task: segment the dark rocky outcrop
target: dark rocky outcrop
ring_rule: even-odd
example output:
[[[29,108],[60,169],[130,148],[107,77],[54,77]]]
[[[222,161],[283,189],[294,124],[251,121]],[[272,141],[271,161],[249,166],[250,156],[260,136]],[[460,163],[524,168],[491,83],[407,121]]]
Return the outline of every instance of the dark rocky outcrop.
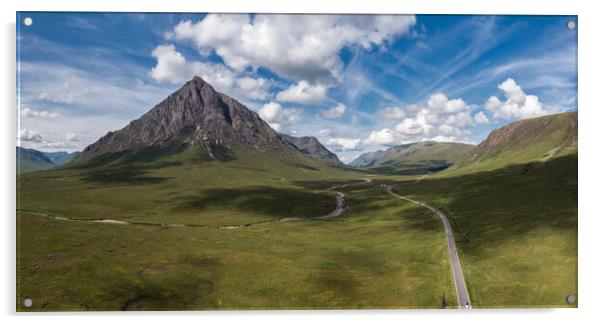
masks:
[[[338,159],[337,155],[330,151],[319,142],[317,138],[310,136],[305,136],[297,137],[284,134],[279,134],[283,139],[288,142],[296,148],[301,152],[312,157],[334,165],[343,165],[343,163]]]
[[[198,145],[206,147],[211,155],[211,147],[216,146],[231,148],[241,146],[262,150],[273,148],[289,150],[295,150],[285,141],[256,113],[250,110],[237,101],[221,93],[215,91],[213,87],[199,77],[194,77],[175,92],[170,95],[141,117],[131,122],[123,129],[113,132],[109,132],[97,141],[85,148],[78,159],[83,160],[105,153],[129,151],[148,147],[159,148],[187,145]]]

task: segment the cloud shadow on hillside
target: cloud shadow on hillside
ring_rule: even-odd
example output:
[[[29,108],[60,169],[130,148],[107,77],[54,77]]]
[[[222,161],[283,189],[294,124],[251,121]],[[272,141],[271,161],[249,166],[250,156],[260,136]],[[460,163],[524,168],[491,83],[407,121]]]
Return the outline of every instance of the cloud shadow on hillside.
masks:
[[[326,215],[335,208],[336,204],[334,196],[327,193],[317,193],[295,188],[278,188],[266,186],[253,186],[238,188],[218,188],[205,190],[196,195],[174,197],[173,201],[180,201],[175,209],[190,211],[202,211],[211,208],[233,208],[243,213],[246,212],[265,215],[276,218],[293,217],[316,217]]]
[[[560,232],[577,229],[577,155],[559,157],[545,162],[510,165],[499,169],[443,178],[427,178],[418,183],[413,180],[405,182],[398,182],[394,189],[396,193],[424,201],[441,210],[448,216],[454,230],[455,240],[464,253],[477,254],[482,252],[484,247],[495,245],[529,235],[535,230],[545,228]],[[411,222],[422,227],[419,222]]]
[[[112,184],[135,185],[146,185],[162,183],[170,179],[170,177],[156,176],[149,175],[149,170],[158,169],[169,167],[176,167],[182,165],[182,162],[174,161],[167,161],[169,162],[157,163],[150,165],[145,165],[135,164],[115,166],[91,171],[83,175],[80,179],[83,181],[91,183],[108,185]]]

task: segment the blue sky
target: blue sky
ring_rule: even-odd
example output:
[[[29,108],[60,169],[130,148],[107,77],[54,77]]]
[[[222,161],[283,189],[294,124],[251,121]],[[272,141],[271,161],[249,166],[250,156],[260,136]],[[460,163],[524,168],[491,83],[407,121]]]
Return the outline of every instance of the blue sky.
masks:
[[[47,151],[80,150],[110,130],[119,129],[148,110],[195,75],[200,75],[218,90],[235,98],[254,110],[275,129],[283,133],[315,136],[345,162],[350,162],[356,155],[394,145],[425,140],[452,141],[479,143],[492,129],[516,120],[577,109],[577,31],[566,27],[568,21],[578,22],[575,16],[471,16],[449,15],[385,16],[160,14],[84,13],[18,13],[17,22],[29,16],[33,21],[31,27],[18,23],[19,145]]]

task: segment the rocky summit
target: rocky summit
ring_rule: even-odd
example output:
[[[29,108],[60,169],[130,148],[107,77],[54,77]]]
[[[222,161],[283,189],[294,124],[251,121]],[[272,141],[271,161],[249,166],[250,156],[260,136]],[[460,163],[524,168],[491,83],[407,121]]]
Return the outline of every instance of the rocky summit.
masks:
[[[272,148],[295,150],[292,146],[281,138],[259,115],[227,95],[218,92],[208,83],[199,77],[195,77],[138,119],[131,121],[127,126],[120,130],[108,133],[97,141],[85,148],[81,154],[80,159],[87,159],[105,153],[142,149],[148,147],[166,147],[184,144],[205,146],[211,153],[211,147],[217,145],[227,147],[243,146],[261,150]]]

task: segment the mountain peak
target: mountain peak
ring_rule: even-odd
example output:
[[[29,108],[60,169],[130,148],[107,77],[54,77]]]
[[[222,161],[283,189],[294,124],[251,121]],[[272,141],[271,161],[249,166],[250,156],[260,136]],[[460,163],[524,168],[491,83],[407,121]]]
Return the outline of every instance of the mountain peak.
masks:
[[[216,91],[212,86],[200,77],[196,76],[189,81],[138,119],[134,120],[122,129],[114,132],[109,132],[95,143],[85,148],[81,155],[82,159],[104,153],[139,149],[147,147],[164,147],[182,144],[203,146],[210,150],[211,145],[222,145],[227,147],[242,146],[251,147],[257,149],[265,149],[274,145],[282,145],[289,147],[268,124],[264,121],[254,112],[232,98]]]
[[[343,165],[343,164],[334,153],[331,152],[325,147],[320,143],[318,139],[312,136],[305,136],[297,137],[289,135],[283,134],[279,134],[283,139],[293,146],[302,153],[310,156],[319,160],[335,165]]]
[[[214,92],[215,92],[214,88],[207,82],[199,76],[194,76],[191,80],[187,81],[182,88],[192,88],[203,89],[201,88],[207,87]]]

